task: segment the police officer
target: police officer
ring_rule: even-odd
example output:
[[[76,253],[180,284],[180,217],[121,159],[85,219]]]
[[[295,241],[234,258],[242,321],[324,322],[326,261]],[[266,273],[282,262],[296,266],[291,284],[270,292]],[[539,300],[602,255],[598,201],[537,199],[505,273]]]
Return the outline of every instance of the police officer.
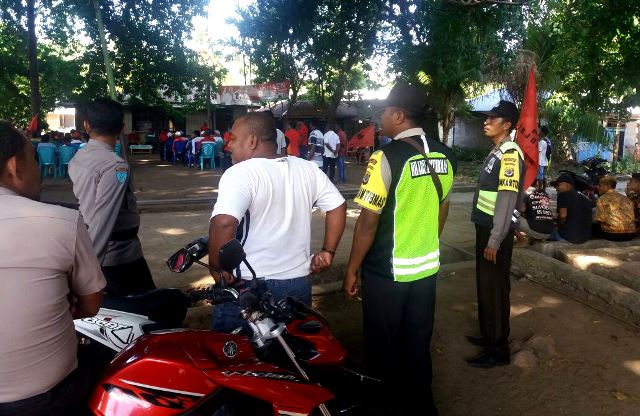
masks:
[[[381,119],[384,134],[393,137],[393,141],[372,155],[355,201],[362,209],[355,227],[352,247],[344,281],[344,289],[349,296],[357,296],[358,268],[362,279],[363,318],[365,363],[370,373],[384,381],[387,388],[380,396],[389,399],[400,414],[437,414],[431,390],[432,369],[429,349],[434,320],[436,279],[439,268],[439,235],[448,214],[448,194],[452,186],[456,163],[452,151],[440,142],[426,137],[422,127],[427,106],[425,94],[417,87],[400,84],[391,89]]]
[[[467,336],[468,341],[483,348],[483,352],[476,356],[466,360],[471,367],[489,368],[510,363],[509,337],[510,291],[510,270],[515,222],[514,210],[521,196],[524,173],[524,156],[518,145],[511,140],[510,133],[516,126],[519,116],[517,108],[512,102],[500,101],[499,105],[487,112],[479,113],[487,117],[484,123],[484,134],[490,139],[494,146],[484,163],[474,197],[471,220],[475,223],[476,233],[476,267],[478,312],[481,336]]]
[[[80,204],[80,210],[88,227],[95,251],[107,281],[106,292],[113,295],[122,295],[142,292],[156,288],[144,257],[138,235],[140,220],[129,167],[127,163],[114,152],[116,142],[123,128],[123,112],[121,104],[106,98],[98,98],[87,107],[84,126],[90,137],[88,144],[76,154],[69,164],[69,174],[73,184],[73,191]]]
[[[100,306],[105,280],[99,266],[85,225],[78,211],[38,202],[41,187],[40,172],[34,148],[27,139],[7,122],[0,120],[0,223],[0,314],[3,318],[0,334],[0,416],[15,415],[60,415],[81,414],[88,385],[88,367],[79,362],[73,320],[95,315]]]

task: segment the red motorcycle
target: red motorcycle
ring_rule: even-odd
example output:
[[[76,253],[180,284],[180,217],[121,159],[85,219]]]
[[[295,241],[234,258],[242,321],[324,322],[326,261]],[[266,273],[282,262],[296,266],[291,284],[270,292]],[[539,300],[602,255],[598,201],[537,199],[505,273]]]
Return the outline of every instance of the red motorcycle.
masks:
[[[352,392],[376,381],[363,375],[343,369],[346,351],[328,329],[326,321],[312,309],[290,298],[275,303],[263,281],[259,279],[247,261],[242,247],[237,240],[232,240],[220,249],[221,269],[230,272],[243,262],[251,271],[254,279],[241,291],[233,287],[213,286],[203,294],[211,303],[236,302],[247,325],[229,334],[183,328],[154,331],[142,335],[125,348],[111,361],[90,397],[89,406],[94,415],[205,415],[226,416],[249,415],[341,415],[372,414],[355,402],[337,399],[331,390],[349,386]],[[167,263],[173,272],[183,272],[195,262],[209,267],[200,261],[207,251],[207,241],[203,238],[192,243],[172,256]],[[310,375],[326,382],[320,384],[311,380]]]

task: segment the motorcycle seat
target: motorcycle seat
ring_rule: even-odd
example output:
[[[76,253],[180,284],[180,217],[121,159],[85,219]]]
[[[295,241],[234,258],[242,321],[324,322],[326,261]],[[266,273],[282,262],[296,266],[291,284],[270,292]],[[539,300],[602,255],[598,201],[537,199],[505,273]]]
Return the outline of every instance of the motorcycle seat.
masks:
[[[155,322],[154,329],[163,329],[178,328],[182,327],[190,302],[187,296],[179,290],[174,288],[160,288],[137,294],[122,296],[113,296],[105,295],[103,299],[101,307],[146,316],[151,320]]]

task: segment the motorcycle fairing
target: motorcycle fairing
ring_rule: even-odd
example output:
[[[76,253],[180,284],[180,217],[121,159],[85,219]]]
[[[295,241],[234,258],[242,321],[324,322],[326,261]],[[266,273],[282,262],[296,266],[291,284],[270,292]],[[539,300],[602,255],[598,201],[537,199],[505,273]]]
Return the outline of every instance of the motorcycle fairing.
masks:
[[[144,327],[154,323],[145,316],[105,308],[101,308],[94,317],[73,320],[76,331],[92,339],[97,341],[111,349],[118,352],[129,345],[136,339],[144,334]]]

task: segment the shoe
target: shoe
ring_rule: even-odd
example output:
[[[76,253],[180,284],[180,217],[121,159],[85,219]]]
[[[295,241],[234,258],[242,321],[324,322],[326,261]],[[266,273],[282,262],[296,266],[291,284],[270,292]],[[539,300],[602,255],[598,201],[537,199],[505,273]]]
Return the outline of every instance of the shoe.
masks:
[[[476,346],[483,347],[487,344],[485,340],[482,336],[475,336],[467,335],[464,337],[468,340],[467,341]]]
[[[510,365],[510,355],[506,354],[497,355],[485,353],[478,354],[480,355],[465,360],[469,366],[476,368],[481,368],[488,369],[500,366]]]

